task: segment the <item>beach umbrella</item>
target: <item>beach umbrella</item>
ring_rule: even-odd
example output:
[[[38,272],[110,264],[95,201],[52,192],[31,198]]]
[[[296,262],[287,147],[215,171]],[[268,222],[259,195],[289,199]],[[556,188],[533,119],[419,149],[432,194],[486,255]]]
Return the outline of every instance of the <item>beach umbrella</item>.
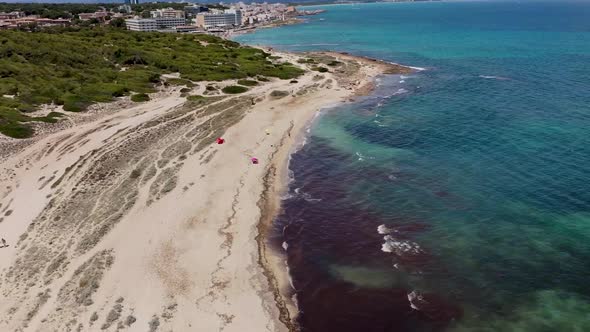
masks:
[[[252,163],[254,164],[258,164],[259,163],[258,158],[252,157],[254,158],[251,158]]]
[[[216,142],[218,143],[216,144],[223,144],[225,141],[225,139],[224,139],[220,137],[221,138],[217,138]]]

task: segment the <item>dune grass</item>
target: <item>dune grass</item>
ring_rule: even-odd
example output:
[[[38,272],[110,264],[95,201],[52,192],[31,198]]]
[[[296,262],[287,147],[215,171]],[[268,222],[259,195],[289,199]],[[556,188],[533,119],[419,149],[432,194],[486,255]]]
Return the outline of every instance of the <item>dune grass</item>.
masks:
[[[135,94],[131,95],[131,100],[134,102],[145,102],[150,100],[150,98],[147,94],[143,93],[137,93],[139,94]]]
[[[259,84],[258,82],[254,80],[242,79],[243,80],[239,80],[236,82],[240,85],[247,86],[255,86]]]
[[[233,85],[231,86],[227,86],[222,89],[222,92],[229,94],[236,94],[243,93],[249,90],[248,89],[248,88],[243,86],[237,85]]]

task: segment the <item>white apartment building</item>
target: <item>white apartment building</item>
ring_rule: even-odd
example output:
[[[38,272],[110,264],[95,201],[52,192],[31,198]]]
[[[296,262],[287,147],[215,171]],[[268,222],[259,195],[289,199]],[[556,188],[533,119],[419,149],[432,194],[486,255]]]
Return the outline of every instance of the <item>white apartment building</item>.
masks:
[[[185,18],[185,12],[181,10],[175,10],[171,8],[166,8],[164,9],[159,9],[154,11],[150,11],[151,17],[154,18]]]
[[[128,30],[135,31],[156,31],[160,29],[172,28],[186,25],[186,18],[166,18],[162,17],[160,18],[145,19],[139,18],[129,19],[125,20],[126,24]]]
[[[217,27],[225,27],[240,26],[242,23],[242,14],[240,10],[233,9],[229,9],[221,13],[200,13],[197,15],[196,22],[197,26],[206,28]]]
[[[164,17],[160,18],[155,18],[156,23],[158,28],[170,28],[180,26],[185,26],[186,24],[186,20],[183,16],[183,18],[169,18]]]
[[[136,18],[132,19],[126,19],[125,21],[127,29],[133,31],[156,31],[158,27],[158,25],[155,19],[145,19]]]

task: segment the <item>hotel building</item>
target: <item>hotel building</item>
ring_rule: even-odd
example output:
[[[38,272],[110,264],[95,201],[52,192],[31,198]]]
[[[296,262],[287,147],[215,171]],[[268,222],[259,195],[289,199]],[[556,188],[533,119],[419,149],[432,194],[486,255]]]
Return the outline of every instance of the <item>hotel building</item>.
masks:
[[[156,31],[158,27],[157,22],[155,19],[145,19],[136,18],[132,19],[126,19],[125,21],[127,29],[133,31]]]
[[[242,23],[242,14],[240,10],[233,9],[229,9],[221,13],[202,13],[198,14],[196,18],[196,22],[197,26],[206,28],[219,27],[227,27],[240,26]]]

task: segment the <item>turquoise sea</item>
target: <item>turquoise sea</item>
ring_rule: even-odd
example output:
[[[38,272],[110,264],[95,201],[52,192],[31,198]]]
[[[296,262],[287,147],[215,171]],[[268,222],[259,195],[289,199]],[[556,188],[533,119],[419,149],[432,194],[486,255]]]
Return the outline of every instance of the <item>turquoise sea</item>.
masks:
[[[293,180],[275,224],[274,242],[285,244],[294,290],[301,313],[299,321],[304,331],[590,331],[590,1],[373,3],[323,6],[328,12],[310,18],[305,24],[263,30],[237,37],[237,41],[293,51],[334,50],[425,68],[409,76],[381,76],[375,94],[324,112],[313,126],[306,145],[291,157]]]

